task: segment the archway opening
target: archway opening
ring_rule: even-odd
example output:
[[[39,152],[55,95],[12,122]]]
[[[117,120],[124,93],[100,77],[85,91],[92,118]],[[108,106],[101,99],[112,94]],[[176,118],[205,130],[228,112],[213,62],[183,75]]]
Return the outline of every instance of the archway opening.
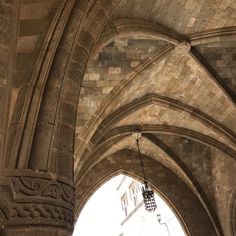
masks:
[[[119,175],[114,177],[101,186],[90,198],[82,210],[75,227],[73,236],[88,236],[92,235],[115,236],[152,236],[156,235],[163,236],[184,236],[188,235],[184,231],[179,220],[171,208],[167,204],[160,195],[155,192],[155,198],[157,205],[157,209],[151,213],[146,211],[143,203],[142,192],[142,183],[137,180],[125,175]]]

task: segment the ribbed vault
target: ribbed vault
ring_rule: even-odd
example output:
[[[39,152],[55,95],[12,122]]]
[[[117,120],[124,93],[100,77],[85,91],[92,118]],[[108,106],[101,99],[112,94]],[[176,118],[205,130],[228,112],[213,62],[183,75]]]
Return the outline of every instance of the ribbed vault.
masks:
[[[229,213],[231,208],[229,204],[225,209],[218,210],[222,203],[229,200],[234,191],[235,181],[232,177],[225,179],[225,186],[220,186],[219,176],[222,170],[222,162],[229,167],[228,175],[232,174],[235,168],[236,146],[236,113],[235,104],[236,98],[234,81],[235,73],[233,68],[236,29],[234,16],[227,17],[227,21],[219,21],[219,16],[224,17],[235,8],[234,4],[229,5],[215,4],[206,2],[202,3],[190,4],[188,0],[178,3],[157,1],[147,4],[142,1],[121,1],[102,31],[92,50],[87,66],[81,89],[78,107],[75,143],[75,178],[78,188],[77,199],[85,199],[78,206],[78,211],[90,195],[102,181],[112,175],[113,171],[105,173],[109,165],[114,165],[114,171],[130,171],[123,167],[118,167],[121,163],[115,159],[121,152],[125,167],[134,161],[129,160],[130,152],[136,152],[136,147],[131,135],[133,131],[140,130],[144,135],[141,145],[143,154],[151,159],[154,163],[162,165],[176,175],[197,198],[202,205],[212,222],[218,235],[223,231],[230,232]],[[92,188],[83,183],[88,178]],[[181,14],[177,13],[172,8],[181,9]],[[93,178],[97,179],[97,184],[91,184]],[[227,224],[222,223],[225,218],[229,219]],[[228,192],[220,196],[221,191]],[[87,193],[86,188],[91,189]]]

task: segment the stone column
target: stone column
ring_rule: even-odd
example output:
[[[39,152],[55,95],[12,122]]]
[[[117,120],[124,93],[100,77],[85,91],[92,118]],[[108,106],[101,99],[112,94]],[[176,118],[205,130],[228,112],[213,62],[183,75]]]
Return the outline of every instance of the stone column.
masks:
[[[71,235],[73,230],[74,214],[74,186],[72,181],[54,174],[39,171],[25,170],[0,170],[1,175],[0,180],[0,235],[13,236],[36,236],[41,235],[45,236],[50,235],[64,236]]]
[[[41,1],[31,4],[36,1],[0,0],[0,135],[0,235],[15,236],[50,236],[54,235],[61,236],[71,235],[73,229],[74,217],[73,146],[77,103],[74,104],[74,111],[72,115],[68,100],[64,99],[63,78],[54,77],[49,79],[51,65],[57,50],[65,26],[73,5],[77,1],[63,0],[48,1],[52,3],[41,5]],[[23,50],[28,41],[24,37],[29,38],[37,36],[37,43],[30,48],[30,53]],[[35,9],[35,5],[40,13],[36,24],[34,16],[31,11]],[[40,23],[45,29],[36,31],[32,34],[31,30],[32,26],[37,27]],[[77,97],[72,96],[71,100],[77,101]],[[75,21],[80,26],[80,18]],[[28,58],[25,62],[24,54]],[[68,123],[68,116],[71,123]],[[41,112],[46,114],[44,117]],[[21,48],[19,53],[19,44]],[[35,68],[31,68],[34,64]]]

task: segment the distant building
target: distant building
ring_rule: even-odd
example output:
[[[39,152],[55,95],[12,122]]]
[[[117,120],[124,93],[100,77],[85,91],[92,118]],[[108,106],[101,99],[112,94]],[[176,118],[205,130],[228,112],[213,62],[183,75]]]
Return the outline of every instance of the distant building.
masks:
[[[117,188],[117,192],[120,198],[121,204],[121,208],[120,208],[122,212],[121,217],[120,228],[120,232],[118,232],[117,236],[152,236],[156,235],[161,236],[178,236],[185,235],[182,230],[180,225],[178,221],[173,213],[158,195],[155,194],[155,198],[157,203],[157,210],[154,212],[148,212],[145,210],[142,195],[142,184],[134,179],[124,176],[119,184]],[[176,227],[178,228],[178,232],[176,232]],[[162,218],[160,220],[160,213]],[[174,234],[170,233],[174,231]]]

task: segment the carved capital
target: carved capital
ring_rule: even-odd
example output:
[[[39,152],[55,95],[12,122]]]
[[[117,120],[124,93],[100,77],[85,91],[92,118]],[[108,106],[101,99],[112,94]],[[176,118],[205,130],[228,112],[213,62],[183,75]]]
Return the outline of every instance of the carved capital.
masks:
[[[42,226],[50,226],[63,228],[72,232],[74,221],[74,186],[72,181],[59,177],[53,174],[46,173],[27,170],[15,170],[7,171],[5,170],[1,171],[0,182],[0,224],[9,227],[13,226],[14,227],[18,226],[21,227],[29,225]]]

